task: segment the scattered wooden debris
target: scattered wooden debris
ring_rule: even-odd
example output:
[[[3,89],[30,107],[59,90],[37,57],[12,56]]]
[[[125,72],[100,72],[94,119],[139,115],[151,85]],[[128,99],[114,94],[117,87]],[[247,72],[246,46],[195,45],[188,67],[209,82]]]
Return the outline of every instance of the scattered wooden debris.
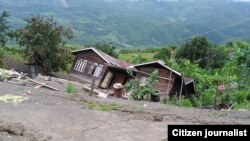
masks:
[[[37,89],[43,87],[43,86],[49,84],[47,83],[43,83],[41,86],[40,84],[35,87]]]
[[[13,70],[8,70],[0,69],[0,81],[6,81],[16,78],[14,79],[19,80],[23,77],[24,77],[24,74],[23,73],[19,73]]]
[[[32,79],[28,77],[25,78],[28,79],[30,81],[36,83],[34,84],[39,84],[43,86],[44,87],[46,87],[53,90],[58,91],[60,90],[58,89],[53,87],[45,84]]]
[[[47,84],[49,83],[43,83],[30,78],[26,75],[22,73],[19,73],[13,70],[8,70],[0,69],[0,81],[4,81],[10,83],[22,85],[25,85],[25,83],[29,83],[28,82],[33,84],[38,85],[34,87],[37,89],[38,88],[44,87],[57,91],[58,91],[60,90],[56,88],[49,85]],[[46,81],[51,81],[51,77],[49,75],[47,78],[46,76]]]

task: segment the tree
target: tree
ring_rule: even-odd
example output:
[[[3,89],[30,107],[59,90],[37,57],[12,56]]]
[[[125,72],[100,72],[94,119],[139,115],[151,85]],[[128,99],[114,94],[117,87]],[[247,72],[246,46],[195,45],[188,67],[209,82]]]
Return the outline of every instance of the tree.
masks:
[[[228,54],[225,47],[223,46],[217,45],[213,45],[213,46],[210,50],[208,54],[207,61],[207,66],[213,68],[219,68],[223,67],[225,63],[228,56]]]
[[[5,11],[3,11],[0,17],[0,46],[4,46],[6,42],[7,39],[6,38],[9,28],[8,22],[7,19],[9,17],[9,13]]]
[[[100,50],[105,53],[115,58],[118,58],[118,53],[114,50],[117,48],[111,45],[113,44],[102,44],[98,43],[94,45],[93,46],[93,47],[99,50]]]
[[[172,47],[166,47],[159,49],[158,53],[153,56],[154,59],[157,59],[166,61],[172,58],[175,58],[176,51],[176,47],[174,46],[170,46]]]
[[[134,57],[131,61],[132,64],[139,64],[143,63],[148,62],[148,59],[141,56],[143,55],[139,54],[138,55]]]
[[[0,68],[4,66],[2,60],[4,56],[4,54],[3,50],[0,50]]]
[[[66,29],[62,26],[57,25],[54,21],[53,18],[49,18],[45,19],[40,16],[35,16],[25,19],[27,25],[23,28],[16,30],[15,35],[17,42],[24,50],[24,56],[30,63],[34,63],[38,65],[43,69],[44,73],[56,72],[60,70],[67,70],[69,64],[73,60],[73,56],[71,54],[70,50],[64,47],[66,42],[64,39],[73,39],[73,33],[70,28],[66,28]]]
[[[4,46],[7,40],[6,37],[8,33],[9,27],[7,19],[9,17],[9,13],[5,11],[4,10],[0,16],[0,46]],[[0,50],[0,67],[3,67],[3,63],[2,60],[4,55],[3,50]]]
[[[191,39],[185,44],[183,46],[179,51],[177,55],[179,58],[183,58],[188,59],[192,62],[194,62],[198,63],[200,67],[204,68],[207,64],[207,59],[210,49],[212,46],[209,41],[208,41],[206,37],[195,37]]]

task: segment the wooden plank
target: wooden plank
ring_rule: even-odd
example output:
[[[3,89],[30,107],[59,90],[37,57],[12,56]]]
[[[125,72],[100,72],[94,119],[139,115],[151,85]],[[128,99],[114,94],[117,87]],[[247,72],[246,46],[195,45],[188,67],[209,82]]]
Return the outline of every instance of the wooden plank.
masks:
[[[44,83],[41,85],[39,85],[35,87],[37,89],[43,87],[43,86],[48,84],[49,83]]]
[[[43,83],[39,82],[28,77],[26,77],[28,80],[37,84],[43,85],[43,86],[56,91],[61,91],[58,89],[48,85],[44,85]]]
[[[101,85],[102,88],[106,89],[108,87],[113,76],[113,73],[109,71],[106,75],[104,80],[103,81]]]

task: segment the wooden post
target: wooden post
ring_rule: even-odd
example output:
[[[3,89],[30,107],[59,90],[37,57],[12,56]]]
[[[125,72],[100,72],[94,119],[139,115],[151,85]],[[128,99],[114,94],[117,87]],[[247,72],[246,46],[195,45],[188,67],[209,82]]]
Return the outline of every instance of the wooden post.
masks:
[[[95,82],[96,77],[94,75],[92,79],[91,90],[89,96],[91,96],[93,92],[94,88]]]
[[[213,105],[213,109],[216,109],[217,99],[218,91],[219,93],[218,86],[220,85],[217,85],[216,92],[214,98]]]
[[[168,82],[168,96],[170,92],[170,81],[172,81],[172,70],[171,68],[170,78]],[[172,85],[173,85],[173,84],[172,83]]]
[[[180,103],[182,99],[182,95],[183,83],[184,80],[182,79],[184,79],[182,73],[181,76],[181,87],[179,97]]]

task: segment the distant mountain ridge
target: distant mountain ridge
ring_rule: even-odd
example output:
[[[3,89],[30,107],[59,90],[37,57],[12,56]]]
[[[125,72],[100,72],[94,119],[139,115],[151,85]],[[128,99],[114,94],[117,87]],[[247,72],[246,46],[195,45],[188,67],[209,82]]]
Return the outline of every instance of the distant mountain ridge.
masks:
[[[72,27],[76,34],[76,36],[72,43],[81,44],[93,44],[99,42],[111,42],[117,46],[123,47],[144,46],[157,46],[177,44],[183,43],[186,40],[195,35],[205,35],[212,41],[218,43],[224,43],[228,41],[240,39],[250,39],[250,4],[249,0],[41,0],[10,0],[0,0],[0,9],[9,11],[11,14],[10,22],[14,28],[22,27],[25,23],[22,18],[39,14],[46,17],[53,16],[56,21],[61,24]]]

